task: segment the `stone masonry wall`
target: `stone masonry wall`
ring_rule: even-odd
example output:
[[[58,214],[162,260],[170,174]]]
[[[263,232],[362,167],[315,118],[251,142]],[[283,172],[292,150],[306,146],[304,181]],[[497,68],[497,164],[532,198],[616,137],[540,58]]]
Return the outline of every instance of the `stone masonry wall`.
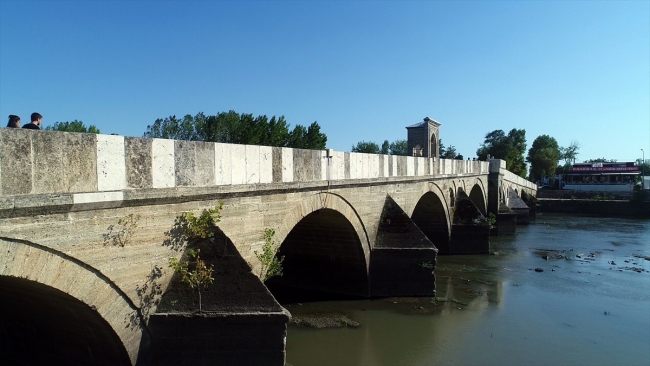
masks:
[[[145,188],[202,187],[226,185],[307,182],[333,180],[423,176],[434,174],[432,159],[423,158],[341,152],[329,150],[310,150],[203,142],[137,138],[119,136],[12,129],[0,129],[0,197],[17,195],[59,193],[86,193]],[[465,172],[481,171],[471,168]],[[455,169],[459,174],[463,169]]]

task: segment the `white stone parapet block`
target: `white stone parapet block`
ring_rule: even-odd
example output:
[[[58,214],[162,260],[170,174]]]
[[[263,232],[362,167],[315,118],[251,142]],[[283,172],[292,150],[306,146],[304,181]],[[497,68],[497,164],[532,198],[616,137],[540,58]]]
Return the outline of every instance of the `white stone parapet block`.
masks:
[[[174,140],[157,139],[153,139],[151,147],[152,149],[152,184],[153,188],[169,188],[175,186],[174,145]]]
[[[272,152],[273,148],[268,146],[260,146],[259,157],[260,171],[259,175],[260,179],[259,183],[273,183],[273,163]]]
[[[293,153],[293,149],[289,148],[284,148],[284,146],[281,150],[282,160],[282,182],[293,182],[294,176],[294,168]]]
[[[246,173],[245,184],[251,184],[260,183],[260,146],[254,145],[245,145],[245,159]]]
[[[96,134],[97,148],[97,167],[98,191],[105,191],[126,189],[126,172],[125,157],[124,136],[106,135]]]
[[[215,185],[232,185],[232,167],[231,158],[232,144],[215,143]]]
[[[231,156],[232,178],[232,184],[246,184],[246,150],[245,145],[231,144]]]

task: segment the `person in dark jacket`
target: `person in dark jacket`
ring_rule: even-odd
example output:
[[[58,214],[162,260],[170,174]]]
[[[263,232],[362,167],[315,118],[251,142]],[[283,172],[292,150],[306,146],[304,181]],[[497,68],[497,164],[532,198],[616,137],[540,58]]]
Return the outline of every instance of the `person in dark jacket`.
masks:
[[[15,115],[9,115],[9,118],[7,126],[9,128],[20,128],[20,123],[21,121],[19,116]]]
[[[31,120],[30,124],[27,124],[23,126],[23,128],[40,130],[40,127],[42,119],[42,115],[36,112],[35,112],[31,114]]]

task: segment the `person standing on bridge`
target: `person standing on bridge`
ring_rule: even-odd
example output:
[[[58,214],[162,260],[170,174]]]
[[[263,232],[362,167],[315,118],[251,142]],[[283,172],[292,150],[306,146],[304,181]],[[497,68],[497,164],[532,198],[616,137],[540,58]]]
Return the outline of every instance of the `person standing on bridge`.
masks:
[[[43,118],[41,114],[35,112],[31,114],[31,121],[30,123],[23,126],[23,128],[40,130],[40,127],[42,119]]]
[[[8,119],[9,118],[7,126],[9,128],[20,128],[20,123],[21,121],[19,116],[15,115],[9,115]]]

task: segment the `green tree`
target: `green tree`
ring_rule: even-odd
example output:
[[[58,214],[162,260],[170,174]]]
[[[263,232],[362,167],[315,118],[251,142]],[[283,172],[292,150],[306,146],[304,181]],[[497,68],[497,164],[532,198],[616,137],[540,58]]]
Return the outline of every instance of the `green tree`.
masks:
[[[527,161],[531,164],[530,175],[530,180],[538,180],[547,177],[554,177],[561,154],[559,146],[555,138],[547,135],[541,135],[536,138],[528,152]]]
[[[214,265],[207,266],[204,261],[200,259],[200,249],[188,249],[188,256],[192,259],[188,261],[180,261],[176,258],[172,257],[168,259],[169,267],[173,268],[175,272],[179,273],[181,276],[181,282],[186,283],[191,288],[197,290],[199,299],[199,312],[202,312],[202,290],[207,289],[208,285],[212,284],[214,280],[212,276],[214,269]]]
[[[526,150],[525,129],[512,129],[507,135],[501,130],[495,130],[486,134],[484,142],[479,148],[476,153],[479,160],[485,160],[489,154],[493,158],[505,160],[507,169],[513,173],[522,177],[526,177],[527,169],[524,157]]]
[[[232,110],[227,112],[222,112],[212,116],[206,116],[201,112],[194,116],[188,115],[179,120],[176,116],[156,120],[153,125],[148,125],[143,137],[217,142],[224,143],[245,144],[312,149],[325,149],[328,136],[321,132],[318,123],[314,122],[307,128],[301,125],[296,125],[293,131],[289,132],[289,126],[284,116],[268,118],[265,114],[255,117],[251,114],[239,114]]]
[[[376,143],[372,142],[361,141],[356,144],[356,145],[352,147],[351,151],[354,152],[360,153],[379,154],[380,152],[380,148]]]
[[[305,141],[307,132],[305,127],[301,125],[296,125],[289,135],[289,138],[287,143],[287,147],[296,148],[307,149]]]
[[[49,126],[44,129],[50,131],[72,132],[89,133],[100,134],[100,130],[95,126],[91,125],[87,128],[82,121],[74,120],[75,121],[57,122],[53,126]]]
[[[380,154],[388,155],[390,152],[390,144],[388,140],[384,140],[380,149]]]
[[[201,136],[203,141],[219,142],[224,143],[233,143],[235,130],[240,122],[240,115],[232,110],[227,112],[221,112],[214,116],[205,116],[205,118],[200,118],[203,113],[198,113],[199,119],[195,118],[197,133]],[[145,137],[157,137],[155,136],[148,136],[145,132]]]
[[[597,158],[595,159],[589,159],[584,161],[584,163],[614,163],[618,161],[615,159]]]
[[[143,137],[152,138],[172,139],[179,140],[197,140],[197,134],[195,130],[194,118],[187,114],[183,119],[179,119],[174,115],[164,119],[158,119],[151,125],[147,126],[147,130]]]
[[[327,139],[326,135],[320,132],[320,127],[317,122],[314,122],[307,128],[301,125],[296,125],[289,135],[289,140],[286,147],[306,149],[314,149],[321,150],[325,148]]]
[[[381,149],[377,143],[369,141],[361,141],[352,147],[351,151],[354,152],[377,154],[404,155],[409,155],[407,152],[407,140],[396,140],[390,143],[386,139],[382,144]]]
[[[322,150],[326,148],[327,138],[325,134],[320,132],[320,127],[315,120],[307,129],[306,139],[306,143],[307,147],[305,148],[311,149]]]
[[[407,145],[407,140],[399,140],[399,139],[392,142],[389,147],[390,153],[392,155],[408,156],[409,155]]]
[[[578,154],[578,151],[580,147],[579,143],[576,141],[572,141],[568,147],[560,147],[560,159],[565,161],[565,165],[570,165],[574,163],[576,158]]]
[[[275,146],[284,147],[287,143],[289,136],[289,132],[288,125],[283,115],[278,118],[274,116],[269,120],[266,130],[263,134],[261,144],[265,146]]]
[[[442,144],[442,139],[439,140],[440,150],[440,158],[445,159],[458,159],[462,160],[463,156],[457,153],[455,146],[451,145],[449,147],[445,147],[443,143]]]

